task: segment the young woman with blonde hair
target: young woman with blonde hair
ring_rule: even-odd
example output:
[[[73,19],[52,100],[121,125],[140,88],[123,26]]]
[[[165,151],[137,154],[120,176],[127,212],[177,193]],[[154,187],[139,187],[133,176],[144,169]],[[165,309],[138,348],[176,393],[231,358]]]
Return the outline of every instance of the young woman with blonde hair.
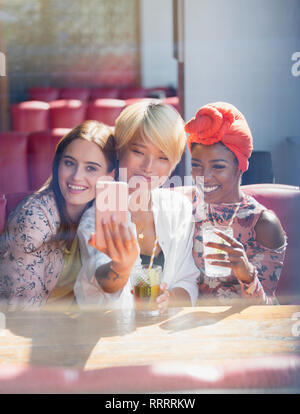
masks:
[[[156,239],[158,243],[154,263],[163,267],[161,293],[157,300],[157,305],[161,312],[165,311],[170,304],[194,305],[197,295],[196,279],[199,273],[192,258],[192,239],[194,227],[191,204],[183,195],[160,187],[166,182],[180,160],[186,145],[186,138],[183,119],[174,108],[157,100],[142,100],[124,109],[116,121],[114,135],[119,167],[119,180],[129,183],[129,195],[133,195],[136,189],[134,184],[141,183],[143,191],[140,195],[144,198],[146,208],[131,208],[130,214],[129,227],[112,225],[113,231],[109,230],[108,223],[102,225],[108,248],[104,253],[89,245],[90,236],[95,230],[95,207],[86,211],[82,218],[78,231],[83,260],[83,265],[75,286],[75,292],[78,304],[83,306],[88,305],[106,307],[129,308],[133,307],[132,282],[130,275],[132,271],[142,264],[148,264]]]

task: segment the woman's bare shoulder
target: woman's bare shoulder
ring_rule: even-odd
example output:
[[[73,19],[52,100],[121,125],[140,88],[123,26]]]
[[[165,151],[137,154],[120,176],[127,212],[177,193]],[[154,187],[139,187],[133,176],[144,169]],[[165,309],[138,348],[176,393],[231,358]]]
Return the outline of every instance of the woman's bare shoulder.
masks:
[[[285,234],[280,222],[277,216],[272,211],[268,210],[264,210],[260,216],[255,227],[256,237],[256,241],[267,248],[274,249],[278,248],[284,245],[285,241]]]

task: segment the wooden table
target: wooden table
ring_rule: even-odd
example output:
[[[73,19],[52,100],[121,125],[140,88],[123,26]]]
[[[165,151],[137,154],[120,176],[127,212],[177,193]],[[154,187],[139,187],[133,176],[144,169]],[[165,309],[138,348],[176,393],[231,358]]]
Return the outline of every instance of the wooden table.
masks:
[[[43,366],[78,368],[85,370],[133,365],[145,365],[159,362],[178,361],[191,364],[216,363],[238,359],[300,354],[300,306],[263,306],[225,307],[212,307],[177,308],[170,310],[168,316],[158,317],[146,317],[131,311],[84,311],[76,312],[47,311],[15,313],[6,313],[6,329],[0,332],[0,366],[11,364],[27,364]]]

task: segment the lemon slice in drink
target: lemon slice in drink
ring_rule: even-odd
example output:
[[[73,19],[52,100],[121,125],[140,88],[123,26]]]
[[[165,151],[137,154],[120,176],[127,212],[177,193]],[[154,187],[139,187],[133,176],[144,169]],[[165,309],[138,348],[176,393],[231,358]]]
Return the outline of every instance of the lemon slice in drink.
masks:
[[[151,269],[150,271],[149,269],[148,275],[150,283],[151,286],[158,285],[159,285],[160,281],[159,275],[155,269]]]

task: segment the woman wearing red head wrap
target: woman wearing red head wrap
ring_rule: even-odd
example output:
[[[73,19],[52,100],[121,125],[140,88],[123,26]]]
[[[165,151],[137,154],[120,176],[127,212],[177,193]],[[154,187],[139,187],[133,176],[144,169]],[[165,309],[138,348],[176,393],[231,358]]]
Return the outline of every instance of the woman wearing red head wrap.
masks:
[[[250,298],[256,303],[263,304],[272,304],[276,303],[275,293],[283,262],[286,246],[286,236],[277,217],[253,198],[242,193],[240,185],[242,173],[248,169],[248,160],[253,149],[251,132],[243,115],[233,105],[223,102],[218,102],[203,106],[185,126],[185,130],[188,134],[188,145],[192,158],[192,169],[191,174],[195,183],[201,182],[194,199],[195,230],[193,252],[195,262],[200,270],[199,285],[200,298],[209,300],[213,298],[222,303],[231,303],[243,297]],[[232,238],[217,230],[214,231],[227,243],[205,243],[205,246],[218,249],[217,253],[203,254],[203,228],[209,225],[218,226],[230,226],[233,230]],[[209,260],[211,265],[232,269],[230,275],[225,277],[209,277],[205,272],[204,259]],[[205,208],[202,210],[195,207],[203,207],[203,195]],[[203,181],[196,177],[203,177]]]

